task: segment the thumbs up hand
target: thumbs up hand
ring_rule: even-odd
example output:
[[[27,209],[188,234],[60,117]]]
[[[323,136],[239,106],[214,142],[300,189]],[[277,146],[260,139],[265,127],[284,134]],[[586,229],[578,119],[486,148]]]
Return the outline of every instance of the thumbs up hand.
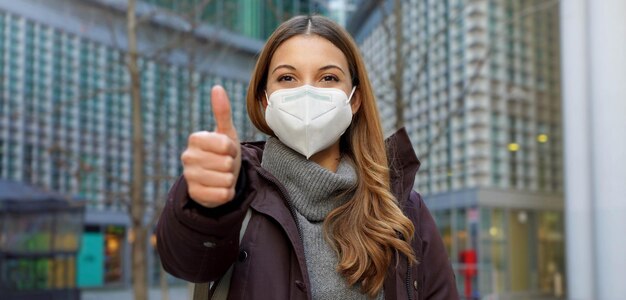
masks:
[[[231,201],[235,195],[235,188],[241,165],[241,150],[237,133],[232,122],[230,103],[225,90],[220,86],[214,86],[211,92],[211,100],[214,117],[217,125],[214,132],[202,131],[193,133],[189,136],[187,149],[182,153],[181,158],[184,170],[183,174],[188,184],[188,192],[191,198],[202,206],[213,208]]]

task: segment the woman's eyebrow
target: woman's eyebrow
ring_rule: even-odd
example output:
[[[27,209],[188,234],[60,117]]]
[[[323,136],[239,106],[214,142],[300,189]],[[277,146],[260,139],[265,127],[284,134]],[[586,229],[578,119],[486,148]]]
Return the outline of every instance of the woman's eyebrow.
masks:
[[[272,75],[277,69],[281,68],[285,68],[295,71],[296,69],[296,68],[290,65],[284,64],[278,66],[272,71]]]
[[[336,65],[328,65],[321,67],[319,70],[321,71],[330,69],[335,68],[342,72],[345,76],[345,73],[342,68]]]

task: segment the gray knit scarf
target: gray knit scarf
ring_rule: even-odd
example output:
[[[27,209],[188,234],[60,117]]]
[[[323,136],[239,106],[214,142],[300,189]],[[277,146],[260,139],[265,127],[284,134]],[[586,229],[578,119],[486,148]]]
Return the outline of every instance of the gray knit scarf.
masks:
[[[271,137],[267,141],[263,155],[262,166],[281,182],[287,190],[290,200],[296,211],[296,217],[299,224],[303,240],[306,261],[310,279],[312,296],[314,300],[359,299],[368,299],[366,295],[359,293],[360,285],[349,287],[343,277],[335,271],[338,261],[336,254],[324,238],[323,229],[323,222],[329,212],[345,203],[353,196],[358,180],[356,172],[350,160],[345,158],[341,159],[336,174],[311,161],[283,144],[277,138]],[[376,299],[383,299],[382,291]]]

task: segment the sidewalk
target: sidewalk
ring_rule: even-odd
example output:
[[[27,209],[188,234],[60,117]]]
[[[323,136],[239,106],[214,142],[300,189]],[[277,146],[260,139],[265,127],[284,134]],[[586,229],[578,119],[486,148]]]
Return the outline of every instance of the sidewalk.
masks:
[[[82,300],[133,300],[133,292],[131,287],[126,289],[91,289],[82,290],[81,297]],[[169,300],[186,300],[190,299],[189,290],[188,285],[175,285],[169,287]],[[161,300],[162,298],[160,287],[149,287],[149,300]]]

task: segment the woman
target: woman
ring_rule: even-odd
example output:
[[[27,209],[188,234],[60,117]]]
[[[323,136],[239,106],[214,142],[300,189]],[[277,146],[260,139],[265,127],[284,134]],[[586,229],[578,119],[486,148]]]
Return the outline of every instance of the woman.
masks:
[[[195,283],[219,280],[233,265],[228,299],[458,299],[453,273],[435,225],[419,194],[411,191],[419,163],[403,129],[385,142],[374,97],[362,58],[348,33],[332,21],[320,16],[298,16],[282,24],[268,40],[259,58],[250,82],[247,98],[249,118],[259,130],[270,136],[266,143],[240,143],[230,117],[230,106],[225,92],[220,86],[213,89],[211,98],[217,126],[215,132],[198,132],[190,135],[188,148],[182,155],[184,174],[172,188],[158,226],[158,248],[164,268],[173,275]],[[238,236],[247,211],[252,213],[241,243]]]

